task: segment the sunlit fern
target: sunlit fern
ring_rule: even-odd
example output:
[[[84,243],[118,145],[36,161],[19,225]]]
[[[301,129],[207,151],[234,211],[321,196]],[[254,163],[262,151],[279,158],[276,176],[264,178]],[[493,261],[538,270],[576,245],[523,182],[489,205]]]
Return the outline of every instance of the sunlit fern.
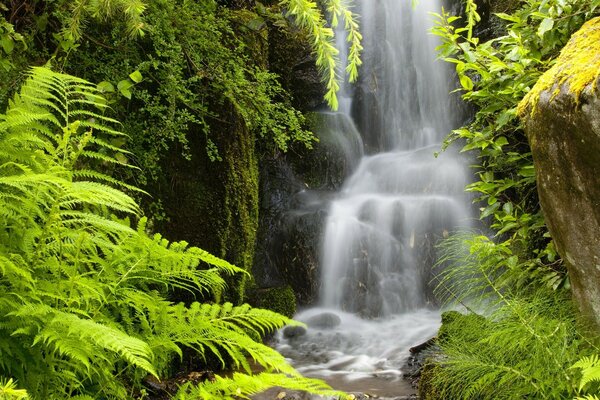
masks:
[[[127,193],[135,189],[100,171],[110,167],[132,168],[119,161],[118,155],[125,151],[111,143],[111,138],[121,136],[118,122],[104,115],[109,109],[95,86],[85,81],[44,68],[34,68],[19,94],[12,100],[5,115],[0,116],[0,377],[15,378],[33,399],[80,398],[130,399],[147,374],[163,377],[174,357],[181,357],[183,347],[196,351],[202,358],[214,353],[222,363],[229,362],[250,374],[248,355],[274,376],[256,380],[265,387],[270,382],[289,383],[294,388],[325,390],[323,384],[302,378],[278,353],[255,340],[264,334],[292,322],[272,312],[227,304],[173,304],[167,300],[167,293],[175,288],[193,293],[225,290],[223,274],[245,273],[233,265],[185,242],[171,243],[158,234],[149,236],[138,206]],[[218,397],[223,388],[210,384],[201,390]],[[239,377],[238,381],[249,385],[253,380]],[[253,384],[241,392],[250,392],[258,388]]]
[[[591,393],[577,398],[577,400],[595,400],[599,398],[592,393],[600,392],[600,358],[597,353],[592,355],[587,357],[583,357],[574,364],[571,368],[580,370],[581,374],[581,379],[579,383],[579,391],[585,393]]]

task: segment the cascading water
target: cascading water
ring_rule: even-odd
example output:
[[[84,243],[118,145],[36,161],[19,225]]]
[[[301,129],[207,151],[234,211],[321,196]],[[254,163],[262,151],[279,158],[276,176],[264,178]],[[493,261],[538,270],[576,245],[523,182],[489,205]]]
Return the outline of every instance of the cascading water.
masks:
[[[443,63],[435,61],[436,40],[428,31],[432,22],[429,12],[442,10],[438,0],[422,1],[413,9],[410,0],[363,0],[358,3],[365,50],[361,81],[357,88],[342,87],[339,113],[329,113],[329,136],[335,136],[353,170],[336,197],[330,204],[324,232],[321,260],[322,280],[321,307],[307,310],[296,317],[308,323],[308,332],[294,331],[281,339],[278,349],[307,375],[325,378],[340,389],[367,391],[381,395],[403,395],[398,378],[410,347],[434,335],[439,325],[439,313],[429,305],[434,242],[458,227],[468,227],[471,214],[468,197],[463,192],[469,178],[467,160],[448,150],[436,158],[434,154],[457,120],[449,99],[449,77]],[[339,43],[342,55],[345,44]]]

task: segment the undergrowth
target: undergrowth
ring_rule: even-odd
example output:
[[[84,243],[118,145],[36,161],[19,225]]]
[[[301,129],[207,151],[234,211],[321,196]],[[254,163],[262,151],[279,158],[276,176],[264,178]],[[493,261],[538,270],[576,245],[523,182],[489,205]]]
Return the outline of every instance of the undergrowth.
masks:
[[[510,251],[503,243],[497,244],[485,236],[463,234],[452,237],[443,243],[441,263],[445,264],[436,290],[438,296],[451,305],[466,308],[469,314],[485,316],[477,318],[461,317],[451,319],[444,325],[438,341],[443,353],[435,362],[439,367],[429,383],[435,388],[437,397],[456,399],[514,399],[518,398],[559,399],[574,398],[585,385],[579,386],[579,373],[571,367],[584,355],[588,356],[598,350],[577,323],[577,316],[568,291],[552,289],[532,279],[522,283],[523,272],[516,269]]]
[[[78,78],[53,72],[46,68],[34,68],[0,120],[0,391],[5,399],[25,398],[24,389],[32,399],[92,398],[115,399],[137,398],[145,393],[142,383],[147,376],[165,378],[172,362],[186,350],[196,352],[200,359],[211,356],[240,370],[233,378],[208,382],[196,388],[185,386],[176,398],[221,398],[242,397],[274,384],[321,393],[334,393],[323,383],[301,377],[278,353],[257,341],[265,334],[292,322],[288,318],[266,310],[228,304],[173,304],[167,300],[168,293],[175,289],[198,293],[224,290],[223,275],[245,273],[229,263],[184,242],[171,243],[159,234],[147,235],[146,223],[130,194],[139,190],[101,172],[110,165],[129,168],[119,160],[118,154],[127,153],[110,141],[121,136],[118,122],[106,116],[108,106],[96,86]],[[266,369],[265,375],[251,375],[248,356]]]
[[[461,19],[444,11],[437,15],[438,23],[433,32],[443,40],[438,49],[440,58],[455,65],[463,98],[475,107],[474,117],[467,125],[452,132],[446,144],[460,139],[464,144],[463,151],[474,152],[478,158],[476,179],[466,189],[479,195],[481,219],[489,223],[493,237],[474,234],[459,234],[452,236],[441,245],[443,271],[439,274],[437,293],[455,306],[466,309],[468,316],[452,319],[444,325],[439,340],[442,352],[432,363],[428,398],[469,399],[567,399],[571,398],[594,399],[599,390],[600,370],[597,360],[597,339],[588,327],[581,325],[571,299],[568,274],[547,230],[537,197],[534,165],[527,139],[517,115],[517,106],[543,73],[552,66],[561,49],[584,22],[598,15],[600,4],[599,0],[524,0],[515,2],[511,13],[497,13],[493,16],[502,26],[496,37],[482,43],[475,33],[476,23],[480,21],[476,2],[467,0],[467,18],[461,27]]]

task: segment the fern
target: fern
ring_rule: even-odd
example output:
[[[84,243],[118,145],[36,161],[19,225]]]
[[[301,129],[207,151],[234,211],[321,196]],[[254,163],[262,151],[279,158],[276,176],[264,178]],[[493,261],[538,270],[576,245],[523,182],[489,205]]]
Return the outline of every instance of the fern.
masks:
[[[109,111],[95,86],[83,80],[42,68],[33,68],[21,91],[12,100],[6,113],[0,117],[0,376],[16,378],[32,399],[65,398],[128,399],[147,374],[164,377],[174,357],[182,357],[184,349],[191,349],[201,357],[214,355],[224,364],[233,365],[250,374],[248,355],[271,373],[255,385],[252,377],[237,376],[236,381],[246,386],[240,393],[256,392],[270,382],[318,392],[327,389],[322,383],[302,378],[280,355],[259,341],[260,336],[293,322],[272,312],[227,304],[173,304],[166,299],[170,290],[183,289],[193,294],[219,292],[226,288],[223,276],[245,272],[223,260],[184,242],[170,242],[158,234],[150,236],[138,205],[124,190],[138,190],[99,170],[109,164],[120,165],[116,157],[125,150],[110,144],[110,138],[121,136],[117,122],[102,113]],[[227,390],[222,386],[209,384],[195,389],[216,397]],[[0,388],[11,388],[10,381]],[[139,220],[133,227],[130,219]]]
[[[597,353],[587,357],[583,357],[578,361],[570,368],[575,369],[580,369],[582,377],[579,383],[579,391],[581,391],[587,386],[591,386],[595,383],[600,383],[600,358]],[[597,384],[595,389],[600,389]]]
[[[28,398],[27,391],[22,389],[17,389],[16,383],[11,379],[7,380],[0,378],[0,400],[23,400]]]

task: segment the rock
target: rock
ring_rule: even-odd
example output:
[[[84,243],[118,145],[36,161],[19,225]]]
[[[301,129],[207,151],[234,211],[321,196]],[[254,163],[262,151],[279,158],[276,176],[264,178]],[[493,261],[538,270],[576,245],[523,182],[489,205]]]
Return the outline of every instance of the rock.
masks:
[[[433,353],[440,352],[436,342],[438,337],[434,337],[426,341],[409,349],[410,355],[402,368],[403,378],[409,381],[414,388],[418,387],[419,382],[422,370],[427,361],[432,355]]]
[[[335,314],[326,312],[327,313],[322,313],[309,318],[306,322],[307,325],[312,328],[323,329],[332,329],[340,325],[341,321],[340,317]]]
[[[295,338],[302,336],[306,334],[306,328],[305,328],[301,326],[289,326],[283,329],[283,336],[288,339]]]
[[[600,69],[600,17],[587,22],[568,42],[554,66],[541,77],[519,106],[519,114],[523,120],[532,150],[538,185],[539,198],[548,227],[558,252],[564,260],[569,272],[574,297],[583,313],[600,329],[600,247],[598,243],[600,236],[600,83],[598,73]]]

